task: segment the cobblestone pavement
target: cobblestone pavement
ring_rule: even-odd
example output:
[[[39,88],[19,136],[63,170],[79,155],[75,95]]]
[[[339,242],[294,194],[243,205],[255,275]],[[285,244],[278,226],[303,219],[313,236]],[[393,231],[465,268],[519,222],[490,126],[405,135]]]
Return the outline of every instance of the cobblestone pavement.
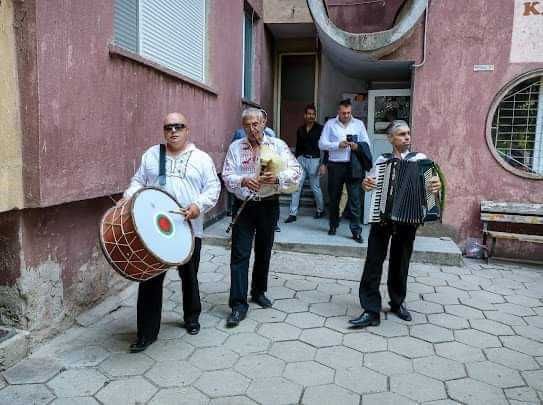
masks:
[[[199,335],[189,336],[180,326],[180,283],[170,271],[164,298],[164,315],[159,340],[141,354],[128,354],[127,349],[135,334],[135,296],[130,297],[120,308],[87,327],[74,327],[36,350],[33,355],[2,374],[0,396],[1,404],[175,404],[411,404],[522,404],[543,402],[543,270],[515,265],[485,265],[480,262],[466,262],[465,267],[445,267],[413,264],[410,273],[407,303],[415,318],[410,324],[385,314],[380,326],[361,331],[347,329],[347,319],[360,313],[357,295],[361,260],[288,253],[274,253],[269,294],[275,301],[272,309],[262,309],[252,306],[246,320],[237,328],[226,329],[229,251],[216,247],[204,247],[199,277],[204,308],[201,319],[202,329]],[[297,273],[332,267],[335,278],[321,278],[277,272],[295,268]]]

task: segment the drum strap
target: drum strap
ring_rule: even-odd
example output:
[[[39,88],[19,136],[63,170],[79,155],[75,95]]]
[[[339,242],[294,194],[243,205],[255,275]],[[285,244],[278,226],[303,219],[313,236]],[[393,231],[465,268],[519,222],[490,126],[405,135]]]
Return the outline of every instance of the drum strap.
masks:
[[[166,182],[166,145],[164,144],[160,144],[159,165],[159,183],[161,186],[165,186]]]

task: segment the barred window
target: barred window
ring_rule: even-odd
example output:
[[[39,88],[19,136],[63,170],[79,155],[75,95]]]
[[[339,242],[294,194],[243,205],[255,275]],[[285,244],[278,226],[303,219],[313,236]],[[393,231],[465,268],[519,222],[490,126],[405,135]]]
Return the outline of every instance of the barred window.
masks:
[[[543,179],[543,71],[526,75],[507,86],[501,93],[491,112],[492,118],[489,143],[494,154],[503,166],[516,174],[526,177]]]
[[[114,26],[115,44],[197,81],[205,82],[206,34],[206,0],[115,0]]]

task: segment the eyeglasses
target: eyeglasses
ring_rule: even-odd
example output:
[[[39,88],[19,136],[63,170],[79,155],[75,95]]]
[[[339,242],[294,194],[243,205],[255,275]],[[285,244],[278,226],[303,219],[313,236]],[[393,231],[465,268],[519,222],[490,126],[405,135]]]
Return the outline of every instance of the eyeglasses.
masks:
[[[178,131],[187,128],[187,126],[183,123],[175,123],[171,124],[167,124],[163,126],[164,131]]]

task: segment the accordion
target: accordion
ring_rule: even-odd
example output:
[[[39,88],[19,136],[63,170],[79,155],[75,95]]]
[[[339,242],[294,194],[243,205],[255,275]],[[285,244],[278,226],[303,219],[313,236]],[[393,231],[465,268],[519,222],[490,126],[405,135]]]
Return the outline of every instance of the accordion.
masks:
[[[439,201],[435,194],[427,191],[427,186],[431,178],[438,174],[438,169],[433,161],[426,159],[415,161],[402,160],[394,158],[377,165],[377,185],[373,192],[371,199],[369,222],[373,223],[386,221],[403,224],[420,224],[427,222],[440,220],[441,212]]]

